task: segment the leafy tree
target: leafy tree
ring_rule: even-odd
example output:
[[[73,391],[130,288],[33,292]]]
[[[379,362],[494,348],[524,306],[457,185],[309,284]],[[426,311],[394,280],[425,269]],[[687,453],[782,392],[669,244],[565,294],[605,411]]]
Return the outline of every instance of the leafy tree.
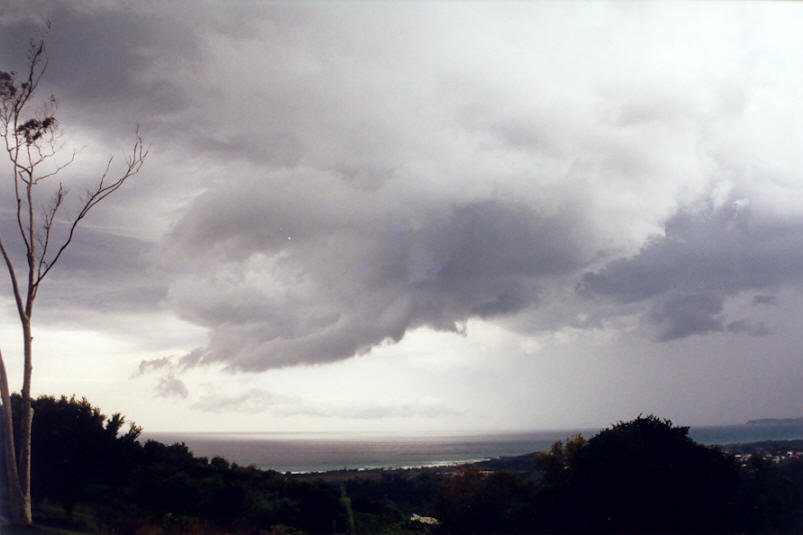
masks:
[[[603,531],[685,533],[717,531],[727,524],[738,479],[737,468],[731,457],[716,449],[696,444],[688,435],[688,428],[673,426],[669,420],[662,420],[654,416],[639,417],[634,420],[619,423],[595,436],[570,455],[561,471],[547,471],[544,476],[544,486],[537,503],[547,525],[585,531]]]
[[[132,467],[130,461],[139,445],[136,441],[141,429],[134,424],[129,424],[127,432],[122,433],[126,418],[118,413],[108,418],[84,398],[42,396],[32,401],[32,405],[37,415],[32,430],[32,456],[37,459],[32,475],[32,495],[34,500],[49,499],[61,504],[70,515],[75,504],[87,498],[91,487],[113,488],[124,483]],[[16,393],[12,398],[12,405],[18,407],[22,400]]]
[[[566,470],[570,469],[573,465],[578,454],[587,444],[586,438],[579,434],[567,439],[566,443],[559,441],[555,443],[551,446],[550,450],[536,454],[534,464],[535,468],[543,473],[543,476],[546,483],[554,483],[560,481],[564,478]]]
[[[48,62],[44,42],[31,45],[26,72],[20,77],[14,72],[0,71],[0,132],[11,168],[10,177],[15,197],[16,230],[8,233],[14,235],[20,246],[15,248],[5,230],[0,233],[0,249],[7,271],[22,333],[23,349],[23,377],[17,430],[15,435],[8,380],[3,359],[0,352],[0,396],[7,486],[9,490],[12,522],[18,524],[31,524],[31,439],[33,416],[31,389],[33,354],[32,316],[40,285],[69,247],[80,223],[95,206],[117,190],[132,176],[138,173],[148,153],[137,130],[136,141],[119,174],[113,176],[110,158],[94,186],[87,191],[76,212],[68,218],[63,226],[59,217],[68,191],[60,182],[49,202],[39,203],[36,193],[75,160],[76,152],[58,162],[60,129],[54,114],[58,104],[52,95],[37,108],[31,110],[39,83],[46,70]]]
[[[734,509],[736,518],[736,523],[740,528],[750,532],[791,533],[800,533],[803,529],[803,458],[791,459],[781,463],[774,463],[755,454],[742,470],[738,494],[737,505]]]
[[[444,482],[434,507],[434,513],[445,529],[460,533],[508,532],[524,530],[533,524],[533,489],[531,484],[513,472],[502,471],[485,474],[476,466],[470,466]]]

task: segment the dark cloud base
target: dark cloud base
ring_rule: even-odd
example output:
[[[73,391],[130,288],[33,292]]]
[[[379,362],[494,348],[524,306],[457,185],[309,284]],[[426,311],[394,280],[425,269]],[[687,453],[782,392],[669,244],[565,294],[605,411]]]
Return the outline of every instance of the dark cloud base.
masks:
[[[746,292],[760,292],[775,289],[785,284],[799,285],[803,274],[803,221],[767,221],[753,216],[748,207],[736,208],[731,205],[717,210],[682,211],[667,223],[665,236],[653,239],[632,258],[615,260],[599,271],[585,274],[578,288],[581,295],[608,297],[624,303],[644,303],[650,310],[648,319],[658,329],[656,340],[665,342],[696,334],[723,332],[759,336],[771,334],[773,330],[763,323],[745,318],[727,322],[723,312],[725,300]],[[753,297],[752,304],[765,306],[775,304],[775,295],[761,293]]]

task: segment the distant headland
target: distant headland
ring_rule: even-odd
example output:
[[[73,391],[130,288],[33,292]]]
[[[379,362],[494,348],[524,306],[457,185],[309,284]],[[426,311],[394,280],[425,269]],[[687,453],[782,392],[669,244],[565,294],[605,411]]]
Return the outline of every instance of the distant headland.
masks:
[[[776,424],[803,424],[803,417],[796,418],[785,418],[781,419],[771,418],[765,418],[750,420],[746,422],[746,425],[753,425]]]

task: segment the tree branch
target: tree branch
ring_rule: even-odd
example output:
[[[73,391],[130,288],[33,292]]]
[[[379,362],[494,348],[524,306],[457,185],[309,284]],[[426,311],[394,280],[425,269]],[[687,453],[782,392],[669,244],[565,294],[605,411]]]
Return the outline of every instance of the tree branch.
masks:
[[[45,261],[50,241],[51,229],[57,213],[63,202],[66,192],[63,187],[63,183],[59,183],[59,188],[51,204],[47,209],[43,208],[42,212],[44,235],[40,241],[41,252],[37,267],[37,281],[41,280]]]
[[[108,161],[106,166],[95,189],[87,192],[87,197],[81,209],[71,223],[67,237],[51,260],[47,260],[43,253],[40,259],[40,271],[34,283],[36,287],[58,261],[73,239],[77,228],[80,222],[89,212],[95,206],[122,186],[128,178],[135,175],[139,172],[150,149],[145,147],[138,127],[135,134],[136,140],[131,152],[126,161],[126,167],[120,176],[114,181],[110,183],[105,183],[112,163],[112,157]]]
[[[77,150],[73,150],[71,157],[65,163],[58,165],[51,171],[47,173],[40,175],[34,179],[34,184],[38,184],[40,182],[57,174],[67,167],[73,163],[78,152]],[[44,160],[43,158],[39,163]]]
[[[12,284],[12,288],[19,315],[23,319],[27,317],[24,308],[18,282],[12,260],[8,254],[4,242],[0,237],[0,251],[4,259],[9,275]]]

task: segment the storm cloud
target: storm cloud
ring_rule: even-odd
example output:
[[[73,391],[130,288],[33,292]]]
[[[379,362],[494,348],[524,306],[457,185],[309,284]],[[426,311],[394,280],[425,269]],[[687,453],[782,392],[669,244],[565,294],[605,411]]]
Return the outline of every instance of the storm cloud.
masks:
[[[403,191],[365,192],[335,177],[307,172],[281,178],[293,187],[278,191],[257,182],[236,190],[227,187],[204,194],[174,230],[171,240],[180,248],[174,254],[194,257],[198,265],[224,267],[210,278],[205,268],[170,287],[170,300],[185,318],[212,328],[212,342],[202,361],[220,360],[237,369],[263,369],[302,362],[311,363],[343,359],[366,351],[385,340],[399,341],[407,330],[421,326],[457,332],[469,317],[491,318],[515,314],[535,301],[539,282],[571,272],[584,263],[572,233],[578,232],[579,218],[570,209],[542,215],[522,202],[491,200],[443,206],[428,204]]]
[[[755,214],[747,203],[736,199],[716,209],[711,207],[685,210],[667,221],[665,235],[653,238],[634,256],[613,261],[597,272],[586,272],[579,287],[580,293],[588,296],[603,295],[625,303],[642,303],[651,309],[647,317],[657,328],[657,340],[668,341],[694,334],[724,331],[754,335],[767,335],[772,330],[763,323],[740,319],[727,323],[723,309],[725,300],[747,292],[766,292],[788,285],[799,286],[803,281],[803,220],[799,217],[783,217]],[[761,293],[753,297],[752,303],[758,305],[774,304],[775,300],[771,294]]]

